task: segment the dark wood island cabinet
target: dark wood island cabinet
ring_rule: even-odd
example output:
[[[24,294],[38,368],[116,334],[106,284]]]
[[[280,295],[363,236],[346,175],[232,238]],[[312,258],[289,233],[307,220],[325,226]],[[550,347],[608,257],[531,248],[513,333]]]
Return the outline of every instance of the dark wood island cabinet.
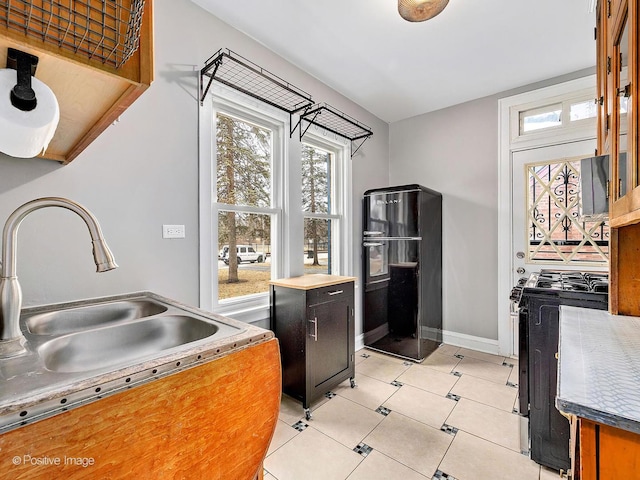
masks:
[[[283,385],[283,392],[302,402],[307,420],[311,418],[310,404],[347,379],[351,379],[351,388],[355,387],[354,277],[319,274],[315,274],[272,281],[270,289],[271,301],[271,327],[280,343]]]

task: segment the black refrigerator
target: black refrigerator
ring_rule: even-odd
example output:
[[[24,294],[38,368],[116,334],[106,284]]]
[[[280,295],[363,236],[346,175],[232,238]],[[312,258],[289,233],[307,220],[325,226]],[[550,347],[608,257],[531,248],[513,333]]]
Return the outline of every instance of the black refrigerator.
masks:
[[[369,348],[414,361],[422,361],[442,343],[442,194],[417,184],[367,190],[363,202],[363,272],[364,344]]]

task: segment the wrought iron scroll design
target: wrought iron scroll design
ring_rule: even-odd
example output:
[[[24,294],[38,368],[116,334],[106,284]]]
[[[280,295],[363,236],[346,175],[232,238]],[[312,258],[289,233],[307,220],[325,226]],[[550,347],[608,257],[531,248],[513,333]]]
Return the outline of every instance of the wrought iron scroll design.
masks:
[[[580,209],[579,169],[581,164],[576,161],[565,160],[559,162],[540,165],[527,165],[527,176],[529,188],[527,205],[529,237],[528,260],[558,262],[567,264],[576,262],[587,263],[606,263],[608,259],[609,227],[605,220],[593,221],[581,218]]]

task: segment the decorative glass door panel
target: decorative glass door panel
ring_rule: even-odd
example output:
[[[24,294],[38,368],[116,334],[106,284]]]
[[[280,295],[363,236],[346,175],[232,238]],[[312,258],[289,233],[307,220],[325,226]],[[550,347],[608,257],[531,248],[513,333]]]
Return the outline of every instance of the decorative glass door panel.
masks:
[[[569,158],[550,162],[525,164],[525,183],[527,187],[527,236],[528,240],[527,263],[590,264],[597,266],[605,266],[608,261],[609,226],[606,220],[601,218],[583,218],[580,209],[580,158]]]

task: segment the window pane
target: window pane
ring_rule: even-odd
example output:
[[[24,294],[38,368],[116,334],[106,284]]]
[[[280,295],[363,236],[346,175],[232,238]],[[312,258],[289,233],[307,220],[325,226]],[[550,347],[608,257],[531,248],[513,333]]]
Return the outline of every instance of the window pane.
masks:
[[[271,178],[272,132],[262,127],[218,113],[216,125],[217,167],[217,202],[235,205],[247,205],[261,207],[271,207]]]
[[[224,211],[220,211],[218,218],[218,243],[220,250],[218,254],[218,296],[220,300],[252,294],[268,292],[271,278],[271,216],[267,214],[259,214]],[[231,256],[229,252],[235,250],[236,254]]]
[[[562,106],[559,104],[557,105],[543,107],[520,112],[520,133],[524,133],[537,130],[555,127],[562,125],[561,117],[562,111]]]
[[[331,213],[331,157],[331,153],[307,144],[303,144],[302,149],[302,193],[303,211],[315,213]]]
[[[304,274],[322,273],[331,274],[332,270],[331,265],[332,261],[331,234],[331,220],[323,219],[305,218],[304,223],[304,235],[305,239],[304,258]]]
[[[541,165],[527,165],[528,186],[527,207],[529,234],[528,262],[557,262],[561,264],[584,263],[607,266],[609,249],[609,225],[602,220],[594,221],[581,219],[579,209],[580,202],[579,193],[580,161],[562,161]]]
[[[570,107],[570,121],[575,121],[592,118],[595,118],[597,114],[597,108],[596,103],[592,100],[585,101],[573,104]]]

